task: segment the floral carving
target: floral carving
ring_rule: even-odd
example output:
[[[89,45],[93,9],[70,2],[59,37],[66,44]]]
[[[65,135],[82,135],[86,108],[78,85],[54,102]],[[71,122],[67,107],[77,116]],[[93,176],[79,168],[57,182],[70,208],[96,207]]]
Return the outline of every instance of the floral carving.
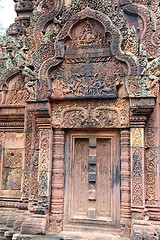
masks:
[[[132,206],[142,206],[143,204],[143,191],[142,187],[143,183],[142,170],[142,150],[137,148],[133,148],[132,150],[133,164],[133,176],[132,189]]]
[[[61,127],[62,128],[81,128],[92,127],[96,128],[101,127],[124,127],[128,126],[129,120],[129,115],[128,111],[126,107],[128,106],[128,101],[126,100],[122,100],[118,99],[120,100],[116,100],[108,101],[110,100],[98,101],[88,101],[88,103],[84,102],[79,103],[75,101],[71,102],[67,102],[66,104],[59,102],[61,103],[55,103],[53,104],[52,115],[52,125],[57,128]],[[124,111],[123,106],[125,106],[125,110]]]
[[[39,153],[39,157],[38,172],[39,172],[38,176],[38,180],[39,184],[38,191],[39,196],[48,196],[49,192],[49,176],[50,158],[50,154],[51,148],[50,150],[51,134],[51,130],[49,129],[43,129],[40,131],[40,135],[39,148],[40,148]]]

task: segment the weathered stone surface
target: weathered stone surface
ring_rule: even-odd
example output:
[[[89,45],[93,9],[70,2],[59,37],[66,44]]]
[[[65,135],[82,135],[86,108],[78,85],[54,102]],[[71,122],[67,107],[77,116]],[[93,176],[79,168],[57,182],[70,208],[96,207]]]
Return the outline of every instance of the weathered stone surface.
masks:
[[[160,217],[159,164],[159,117],[160,113],[159,102],[160,48],[159,33],[160,27],[159,20],[160,16],[159,1],[137,0],[80,0],[55,0],[14,0],[17,14],[16,23],[11,24],[0,44],[0,223],[13,227],[23,234],[15,234],[11,231],[1,230],[0,235],[6,234],[6,238],[21,239],[33,239],[32,234],[44,234],[48,231],[56,234],[46,236],[46,239],[58,238],[71,239],[113,239],[158,239],[160,235],[159,224]],[[108,236],[90,236],[82,236],[71,233],[56,235],[65,229],[71,231],[82,231],[87,230],[106,231]],[[35,239],[45,239],[45,236],[34,236]]]

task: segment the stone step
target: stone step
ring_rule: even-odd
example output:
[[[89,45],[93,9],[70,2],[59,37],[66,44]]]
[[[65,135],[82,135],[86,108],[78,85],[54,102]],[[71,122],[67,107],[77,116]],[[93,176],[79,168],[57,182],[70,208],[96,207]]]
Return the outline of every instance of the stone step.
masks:
[[[122,238],[118,235],[115,236],[111,234],[99,233],[95,233],[89,232],[91,233],[87,233],[73,232],[75,233],[67,232],[63,232],[58,234],[53,234],[39,235],[33,236],[33,240],[128,240],[131,238],[126,238],[122,237]]]

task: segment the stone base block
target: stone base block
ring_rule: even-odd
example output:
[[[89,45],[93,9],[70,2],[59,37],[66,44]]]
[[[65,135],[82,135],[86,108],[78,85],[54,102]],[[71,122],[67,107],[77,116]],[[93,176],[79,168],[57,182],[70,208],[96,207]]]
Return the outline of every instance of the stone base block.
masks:
[[[12,240],[29,240],[33,239],[33,235],[29,235],[23,234],[17,233],[19,234],[14,234],[12,238]]]
[[[5,226],[0,226],[0,240],[4,237],[5,232],[9,230],[10,229],[3,227]]]
[[[156,225],[152,225],[151,222],[143,220],[136,220],[138,221],[134,221],[132,227],[132,239],[135,240],[159,240],[160,238],[160,227]]]
[[[25,213],[23,210],[14,210],[7,220],[7,226],[9,227],[13,227],[14,226],[14,222],[18,219],[20,218],[18,217]]]
[[[35,214],[31,216],[26,219],[24,223],[22,223],[21,228],[21,233],[26,234],[45,234],[48,226],[46,225],[48,225],[47,216],[45,215],[38,215]]]
[[[0,208],[0,224],[7,224],[7,219],[11,216],[12,212],[16,209],[10,208]]]
[[[21,213],[19,211],[19,213],[17,217],[17,219],[14,223],[14,230],[16,231],[20,231],[21,229],[21,227],[22,223],[26,221],[26,219],[32,214],[28,211]]]

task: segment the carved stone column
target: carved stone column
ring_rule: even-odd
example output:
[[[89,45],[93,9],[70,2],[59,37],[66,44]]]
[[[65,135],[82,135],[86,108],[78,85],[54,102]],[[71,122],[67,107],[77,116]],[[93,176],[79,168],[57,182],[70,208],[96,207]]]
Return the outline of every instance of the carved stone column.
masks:
[[[52,178],[52,190],[51,209],[51,213],[50,220],[51,224],[50,225],[50,230],[58,232],[62,231],[63,211],[63,205],[64,179],[64,130],[60,129],[55,129],[53,135],[53,159]]]
[[[130,202],[131,196],[131,183],[130,176],[131,178],[130,155],[130,131],[127,129],[122,129],[121,132],[121,235],[123,236],[130,235],[131,225],[131,200]]]

